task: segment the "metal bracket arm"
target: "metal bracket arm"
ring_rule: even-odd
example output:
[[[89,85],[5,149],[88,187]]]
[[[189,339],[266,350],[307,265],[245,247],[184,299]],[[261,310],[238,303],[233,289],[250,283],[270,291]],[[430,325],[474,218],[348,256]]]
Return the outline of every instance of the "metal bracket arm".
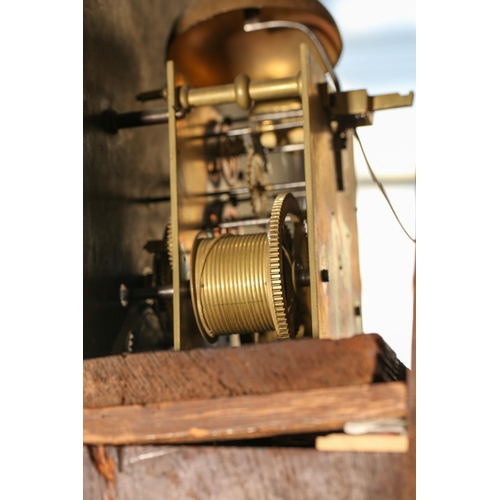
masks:
[[[411,92],[407,95],[401,95],[397,93],[369,96],[366,90],[352,90],[354,91],[339,92],[328,94],[328,102],[326,103],[329,108],[332,117],[355,116],[364,115],[368,113],[381,110],[412,106],[415,93]]]

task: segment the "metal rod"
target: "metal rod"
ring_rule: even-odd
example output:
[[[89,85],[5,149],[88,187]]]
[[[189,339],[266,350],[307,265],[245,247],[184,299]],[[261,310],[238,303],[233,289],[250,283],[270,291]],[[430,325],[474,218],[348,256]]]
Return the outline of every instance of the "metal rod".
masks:
[[[305,188],[305,181],[297,181],[299,182],[294,182],[271,184],[267,185],[263,187],[264,190],[270,193],[277,191],[283,191],[297,189],[301,189]],[[220,191],[216,191],[191,195],[189,196],[198,197],[224,195],[233,196],[244,195],[250,193],[250,189],[247,187],[243,187],[230,190]]]
[[[150,299],[173,298],[173,289],[172,285],[161,285],[156,287],[136,288],[128,289],[123,283],[120,287],[120,302],[123,307],[127,307],[131,301],[140,301]],[[298,272],[298,285],[302,287],[310,286],[310,277],[309,270],[303,270]],[[189,282],[184,282],[181,293],[185,295],[190,295],[190,289]],[[267,224],[270,219],[254,219],[254,221],[262,221],[261,224]]]
[[[161,108],[163,109],[147,110],[125,113],[116,115],[116,124],[118,129],[159,124],[168,123],[168,119],[169,113],[167,108]]]
[[[200,197],[222,196],[224,195],[232,197],[250,194],[250,189],[245,187],[230,190],[207,192],[203,193],[191,194],[188,196],[193,198]],[[280,183],[269,185],[264,187],[264,190],[270,193],[277,191],[284,191],[288,190],[301,189],[305,188],[305,181],[297,181],[299,182]],[[170,196],[164,196],[162,197],[158,197],[142,198],[135,201],[142,203],[170,202]]]
[[[303,151],[304,149],[304,144],[287,144],[289,145],[275,147],[271,148],[264,148],[264,152],[267,153],[285,153],[299,151]]]
[[[299,118],[303,116],[303,109],[298,109],[300,110],[281,111],[258,114],[254,115],[253,119],[257,121],[276,120],[291,118]]]
[[[191,88],[187,86],[178,87],[178,104],[181,108],[188,109],[191,107],[206,106],[212,106],[224,104],[235,103],[242,109],[249,109],[253,101],[267,101],[277,99],[283,99],[293,97],[300,97],[300,75],[286,78],[267,80],[251,81],[247,75],[241,74],[235,77],[234,82],[229,84],[209,87],[197,88]],[[160,95],[165,98],[167,94],[163,88],[161,91],[157,90],[145,92],[136,96],[142,100],[156,99]]]
[[[241,74],[235,78],[234,83],[212,87],[194,88],[190,88],[187,86],[180,87],[179,92],[179,103],[182,108],[187,109],[191,107],[206,106],[211,106],[223,104],[236,103],[241,109],[249,109],[253,101],[267,101],[277,99],[283,99],[293,97],[300,97],[300,76],[268,80],[255,81],[251,81],[248,76]]]
[[[265,225],[269,223],[270,218],[251,218],[247,219],[242,219],[235,221],[225,222],[219,223],[216,227],[223,229],[227,229],[241,227],[248,227],[258,225]],[[291,222],[292,220],[291,216],[286,216],[285,219],[286,222]]]
[[[269,190],[275,191],[280,190],[286,190],[304,188],[306,187],[305,182],[306,181],[296,181],[298,182],[278,183],[271,185]],[[267,188],[266,186],[266,190],[268,190]]]
[[[166,298],[173,296],[173,289],[171,285],[164,285],[156,287],[136,288],[128,289],[123,283],[120,287],[120,301],[123,307],[126,307],[130,301],[137,301],[149,299],[157,299],[161,297]]]
[[[109,132],[114,133],[121,129],[130,128],[168,123],[168,119],[169,113],[167,108],[155,108],[155,109],[135,111],[124,113],[118,113],[112,110],[108,110],[103,113],[104,125]],[[188,139],[200,139],[223,136],[232,137],[252,134],[256,132],[250,126],[246,126],[242,128],[237,128],[223,132],[217,133],[209,133],[202,136],[197,136],[191,137]],[[295,122],[266,125],[263,130],[258,130],[259,133],[276,130],[282,130],[299,127],[303,125],[303,121],[295,121]],[[291,112],[289,116],[282,116],[284,113],[269,114],[256,117],[258,122],[274,119],[279,119],[296,116],[295,112]],[[176,118],[184,118],[186,111],[181,109],[176,112]]]
[[[143,102],[153,100],[165,99],[166,97],[166,88],[161,88],[163,89],[158,89],[150,91],[146,91],[139,94],[136,97],[137,100]]]
[[[134,288],[129,289],[123,283],[120,287],[120,302],[123,307],[125,307],[132,301],[140,301],[150,299],[158,299],[173,298],[173,289],[172,285],[160,285],[156,287]],[[190,294],[189,283],[182,285],[181,294]]]
[[[242,219],[237,221],[223,222],[217,224],[217,228],[218,227],[222,229],[226,229],[242,227],[248,227],[258,225],[265,225],[269,223],[270,218],[253,218],[251,219]]]
[[[256,130],[249,126],[238,128],[230,129],[224,132],[210,133],[198,136],[189,137],[190,140],[225,136],[232,137],[255,134],[255,133],[259,134],[267,132],[271,132],[277,130],[284,130],[301,127],[303,126],[303,120],[285,123],[276,123],[272,125],[266,125]],[[271,120],[272,118],[268,117],[258,121],[264,121]]]
[[[167,108],[157,108],[159,109],[144,110],[125,113],[120,114],[109,110],[103,113],[103,116],[106,122],[105,127],[109,132],[114,133],[121,129],[169,123],[168,122],[169,113]],[[185,110],[180,110],[176,111],[176,115],[179,119],[185,116]]]

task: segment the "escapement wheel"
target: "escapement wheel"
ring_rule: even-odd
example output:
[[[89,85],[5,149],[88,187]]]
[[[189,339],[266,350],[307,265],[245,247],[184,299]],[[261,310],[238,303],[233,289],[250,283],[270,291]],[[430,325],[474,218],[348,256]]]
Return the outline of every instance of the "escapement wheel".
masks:
[[[197,324],[204,338],[210,342],[215,342],[220,335],[239,334],[274,331],[278,339],[294,338],[304,320],[301,311],[305,310],[300,304],[305,293],[299,282],[298,273],[308,268],[307,242],[303,215],[295,197],[288,192],[277,196],[272,207],[268,233],[237,235],[227,234],[214,238],[212,232],[200,232],[194,243],[192,252],[191,295]]]

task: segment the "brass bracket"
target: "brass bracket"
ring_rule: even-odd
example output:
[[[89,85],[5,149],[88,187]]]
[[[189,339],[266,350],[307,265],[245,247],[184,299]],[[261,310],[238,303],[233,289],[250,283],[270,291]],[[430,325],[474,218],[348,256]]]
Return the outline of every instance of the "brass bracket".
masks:
[[[413,91],[406,95],[402,95],[397,93],[369,96],[366,90],[356,90],[344,92],[326,93],[326,88],[323,84],[324,105],[328,108],[332,120],[341,121],[349,125],[356,126],[371,125],[373,122],[373,112],[381,110],[399,108],[412,106],[414,97]]]

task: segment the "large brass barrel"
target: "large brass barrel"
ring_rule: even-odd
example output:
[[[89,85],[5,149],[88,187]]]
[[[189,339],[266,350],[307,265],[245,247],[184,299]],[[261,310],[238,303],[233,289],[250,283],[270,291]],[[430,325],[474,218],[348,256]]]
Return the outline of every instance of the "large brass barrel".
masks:
[[[191,276],[195,283],[196,303],[193,304],[200,329],[209,340],[215,340],[217,336],[235,333],[247,333],[262,332],[274,329],[272,312],[271,281],[269,275],[269,250],[267,234],[259,233],[241,236],[225,235],[218,238],[200,240],[196,252],[195,276]]]

